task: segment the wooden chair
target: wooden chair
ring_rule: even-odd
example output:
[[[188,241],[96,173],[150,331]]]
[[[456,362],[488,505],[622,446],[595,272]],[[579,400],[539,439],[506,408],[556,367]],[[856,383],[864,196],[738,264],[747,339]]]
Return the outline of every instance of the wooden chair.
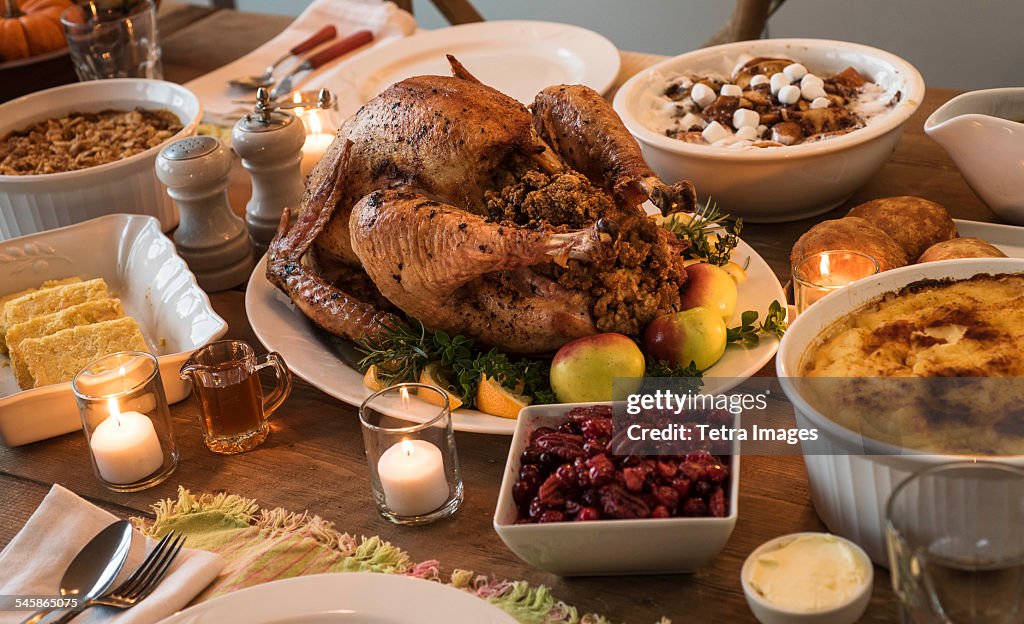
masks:
[[[484,19],[469,0],[430,0],[434,5],[449,22],[454,25],[484,21]],[[393,0],[399,7],[411,13],[413,12],[413,0]]]

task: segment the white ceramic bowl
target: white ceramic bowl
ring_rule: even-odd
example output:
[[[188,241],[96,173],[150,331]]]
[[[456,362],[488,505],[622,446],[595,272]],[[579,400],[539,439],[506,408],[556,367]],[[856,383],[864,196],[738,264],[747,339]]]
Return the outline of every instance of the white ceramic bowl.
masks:
[[[533,566],[561,576],[592,576],[692,572],[714,559],[728,541],[737,520],[740,460],[738,443],[734,445],[730,468],[729,515],[723,518],[679,518],[593,521],[538,524],[516,524],[517,511],[511,492],[520,468],[520,455],[527,445],[530,433],[542,426],[556,427],[564,422],[569,410],[590,404],[531,405],[520,412],[501,484],[493,525],[503,542],[520,558]]]
[[[814,451],[804,456],[809,478],[811,494],[816,511],[832,533],[848,538],[863,548],[875,563],[888,567],[885,539],[885,507],[890,494],[904,480],[918,470],[946,462],[970,460],[970,456],[925,454],[875,441],[835,423],[811,405],[791,378],[799,376],[801,359],[807,349],[821,333],[842,317],[883,294],[896,291],[913,282],[924,279],[965,279],[978,274],[1024,273],[1024,258],[993,258],[988,259],[960,259],[906,266],[860,280],[846,288],[830,294],[810,307],[791,324],[780,344],[776,364],[781,386],[794,407],[796,420],[800,428],[818,428],[820,439],[814,445]],[[1024,456],[985,458],[1024,467]]]
[[[153,217],[117,214],[0,243],[0,269],[3,273],[2,292],[13,292],[37,286],[46,280],[77,276],[87,279],[102,277],[121,300],[127,313],[138,321],[148,344],[157,356],[167,399],[172,403],[183,400],[190,390],[177,374],[182,364],[195,349],[223,336],[227,330],[227,323],[214,312],[207,295],[199,287],[184,261],[176,253],[173,243],[161,231],[159,222]],[[0,368],[0,444],[15,446],[71,432],[81,428],[81,420],[70,382],[20,391],[9,366]]]
[[[863,45],[838,41],[809,39],[770,39],[732,43],[701,49],[669,59],[635,75],[622,86],[614,100],[614,108],[640,145],[646,162],[666,181],[693,180],[700,196],[713,198],[722,210],[752,222],[784,222],[823,213],[841,204],[883,166],[902,134],[904,124],[922,102],[926,90],[921,76],[911,64],[890,53]],[[739,149],[692,144],[668,137],[645,126],[640,117],[652,105],[654,92],[665,87],[666,80],[681,74],[713,72],[729,75],[741,54],[791,58],[806,65],[813,73],[834,73],[852,66],[881,86],[902,92],[902,99],[893,109],[871,120],[867,127],[821,142],[786,147]]]
[[[813,612],[802,612],[785,609],[766,600],[751,586],[750,578],[754,570],[754,564],[761,555],[783,547],[798,537],[824,535],[816,532],[808,532],[786,535],[770,540],[753,551],[746,559],[741,570],[741,584],[750,609],[761,624],[853,624],[859,620],[865,611],[870,601],[873,585],[873,566],[866,553],[855,544],[842,538],[837,538],[847,544],[867,573],[864,583],[856,589],[854,595],[848,602],[831,609]]]
[[[168,231],[178,224],[178,213],[155,174],[154,164],[161,145],[116,162],[79,170],[59,173],[21,176],[0,175],[0,241],[11,238],[77,223],[108,214],[123,213],[150,215],[158,218],[163,231]],[[194,134],[202,115],[201,103],[192,92],[182,86],[159,80],[127,78],[81,82],[32,93],[0,105],[0,138],[38,121],[61,116],[69,112],[94,112],[106,109],[127,110],[138,108],[169,110],[179,117],[184,128],[168,141]]]
[[[944,148],[957,165],[966,181],[994,212],[1011,223],[1024,226],[1024,87],[982,90],[962,94],[945,103],[928,118],[924,126],[924,131]]]

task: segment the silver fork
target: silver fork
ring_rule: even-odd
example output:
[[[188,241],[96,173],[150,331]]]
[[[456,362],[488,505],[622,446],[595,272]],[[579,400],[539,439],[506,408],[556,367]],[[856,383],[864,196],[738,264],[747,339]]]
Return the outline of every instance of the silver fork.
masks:
[[[185,541],[185,536],[172,531],[164,536],[131,575],[121,584],[95,599],[87,601],[63,615],[51,624],[66,624],[90,607],[103,605],[123,609],[132,607],[145,598],[155,589],[179,553]]]

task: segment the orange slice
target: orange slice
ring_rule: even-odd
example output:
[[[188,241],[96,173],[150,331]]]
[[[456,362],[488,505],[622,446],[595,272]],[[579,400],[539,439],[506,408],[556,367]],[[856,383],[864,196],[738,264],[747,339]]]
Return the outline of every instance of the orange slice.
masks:
[[[431,362],[422,371],[419,378],[419,383],[435,386],[445,392],[448,397],[450,408],[454,410],[459,408],[464,403],[456,392],[455,387],[447,378],[441,362]],[[420,398],[430,403],[443,407],[443,403],[439,396],[433,392],[425,392],[421,391],[417,393]]]
[[[517,393],[504,387],[496,380],[483,375],[477,389],[476,400],[476,405],[479,410],[488,414],[505,418],[516,419],[521,409],[532,403],[532,398]]]

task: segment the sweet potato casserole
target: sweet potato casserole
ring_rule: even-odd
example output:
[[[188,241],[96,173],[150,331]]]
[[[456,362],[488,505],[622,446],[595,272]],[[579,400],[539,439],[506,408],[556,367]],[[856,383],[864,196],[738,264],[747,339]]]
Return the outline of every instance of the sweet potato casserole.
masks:
[[[93,113],[71,112],[62,117],[39,121],[24,129],[12,132],[0,142],[0,175],[34,175],[73,171],[117,161],[135,155],[160,144],[177,134],[183,127],[178,117],[169,111],[160,109],[153,110],[137,109],[132,111],[106,110]]]
[[[1013,454],[1024,453],[1024,336],[1024,273],[980,276],[958,281],[925,280],[888,294],[850,314],[825,331],[822,338],[806,352],[800,369],[811,395],[821,399],[816,406],[829,418],[866,436],[910,448],[940,452]]]

